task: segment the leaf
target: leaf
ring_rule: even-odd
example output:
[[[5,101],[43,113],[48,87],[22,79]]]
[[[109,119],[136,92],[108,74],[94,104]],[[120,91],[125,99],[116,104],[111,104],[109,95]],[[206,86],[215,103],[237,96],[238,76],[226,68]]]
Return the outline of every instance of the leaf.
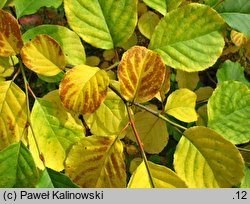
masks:
[[[9,146],[5,149],[0,152],[0,188],[25,188],[34,187],[38,179],[38,172],[33,159],[32,156],[29,151],[22,142],[18,142],[20,143],[15,143]]]
[[[135,125],[141,140],[143,144],[144,150],[148,153],[152,154],[156,154],[160,153],[167,144],[169,139],[167,127],[165,122],[161,119],[155,116],[148,112],[144,111],[140,112],[139,112],[134,115],[135,119]],[[136,139],[133,132],[131,128],[130,127],[127,133],[127,137],[132,140],[136,142]]]
[[[184,88],[175,91],[168,96],[166,105],[165,106],[165,112],[170,115],[173,116],[179,120],[183,121],[184,122],[192,122],[197,120],[197,114],[195,110],[195,106],[196,100],[197,97],[195,93],[189,90],[189,89]]]
[[[0,77],[8,77],[12,75],[14,71],[14,68],[12,64],[11,59],[10,57],[1,57],[0,55]]]
[[[241,183],[240,188],[250,188],[250,170],[246,165],[244,170],[245,174],[244,178],[243,178]]]
[[[178,84],[178,87],[181,88],[186,88],[192,90],[194,90],[196,87],[199,81],[199,77],[198,72],[186,72],[181,70],[177,70],[176,75],[176,80]]]
[[[234,30],[232,30],[230,34],[231,41],[238,47],[244,46],[244,44],[247,44],[248,40],[248,38],[242,33],[238,32]]]
[[[212,87],[208,86],[204,87],[201,87],[195,91],[195,92],[197,96],[197,102],[203,102],[209,99],[211,96],[213,92],[214,91]]]
[[[62,4],[62,0],[52,0],[54,1],[48,0],[39,1],[35,0],[15,0],[14,4],[15,6],[17,18],[19,18],[22,16],[35,13],[42,7],[52,7],[57,8]]]
[[[189,188],[195,188],[229,188],[233,186],[237,186],[241,181],[244,175],[244,165],[243,160],[239,152],[235,146],[230,142],[225,139],[220,135],[211,129],[205,127],[199,126],[195,126],[197,127],[192,127],[186,130],[183,135],[176,148],[174,156],[174,167],[178,176],[185,181]]]
[[[47,35],[41,34],[42,35],[38,35],[30,41],[24,45],[24,46],[21,51],[21,56],[24,64],[30,69],[38,74],[44,75],[47,76],[54,76],[58,74],[65,68],[66,64],[65,56],[64,55],[62,50],[60,46],[54,39]]]
[[[233,62],[229,60],[226,60],[220,67],[217,72],[216,75],[218,82],[219,83],[223,83],[221,82],[233,80],[241,82],[248,86],[250,89],[250,82],[245,78],[244,71],[244,67],[241,67],[240,63],[236,62]]]
[[[228,0],[221,3],[221,4],[217,10],[229,26],[230,26],[234,29],[239,31],[245,34],[250,40],[250,23],[249,25],[250,19],[250,4],[249,0],[237,0],[237,3],[235,3],[235,0]]]
[[[121,94],[129,101],[141,102],[145,102],[153,98],[160,89],[164,79],[166,69],[164,64],[160,56],[154,52],[144,47],[140,46],[135,46],[130,49],[124,53],[120,63],[118,67],[118,78],[119,78]]]
[[[25,136],[25,128],[27,120],[27,115],[26,98],[24,93],[23,92],[14,82],[10,81],[3,81],[1,82],[0,83],[0,139],[1,137],[0,144],[0,150],[4,149],[7,146],[20,140],[20,138]]]
[[[138,26],[139,30],[143,35],[149,39],[150,39],[154,31],[154,30],[160,19],[159,19],[158,15],[151,11],[147,11],[149,12],[144,13],[140,18],[138,22]]]
[[[107,96],[103,102],[96,111],[89,115],[84,115],[84,120],[90,129],[91,133],[98,136],[107,135],[118,135],[123,128],[128,122],[128,117],[126,107],[124,103],[121,98],[116,95],[111,89],[109,89],[107,95]],[[116,82],[117,86],[119,86],[118,82]]]
[[[196,125],[199,126],[207,126],[208,117],[207,114],[207,106],[206,104],[198,108],[197,112],[198,114],[198,120],[196,121]]]
[[[154,9],[163,15],[166,15],[166,13],[172,10],[177,8],[182,2],[184,0],[143,0],[145,4],[146,4],[150,7]]]
[[[95,47],[105,49],[111,49],[126,42],[132,34],[135,28],[137,21],[137,1],[131,0],[115,0],[117,1],[109,0],[64,0],[65,11],[69,25],[82,39],[90,44]]]
[[[87,114],[94,112],[101,104],[104,100],[107,94],[109,81],[109,78],[106,72],[102,70],[97,67],[92,67],[85,65],[79,65],[66,72],[63,79],[60,84],[59,88],[59,92],[61,100],[65,107],[78,113]]]
[[[244,143],[250,141],[250,91],[247,86],[240,82],[232,81],[226,81],[219,84],[213,93],[208,102],[208,127],[213,129],[224,137],[228,140],[235,144],[239,144]]]
[[[148,161],[148,164],[151,175],[152,175],[154,184],[156,188],[185,188],[187,187],[185,183],[179,178],[177,174],[170,169],[164,166],[152,163],[153,162]],[[130,188],[150,188],[152,187],[150,182],[148,173],[146,167],[145,162],[142,162],[137,168],[132,175],[128,184],[129,189]]]
[[[61,105],[60,100],[58,95],[58,91],[54,91],[41,100],[41,98],[36,100],[31,113],[31,121],[33,129],[35,134],[36,140],[40,149],[43,154],[46,166],[55,170],[60,171],[64,169],[64,161],[71,147],[80,139],[84,136],[84,129],[82,125],[80,120],[69,112]],[[36,145],[31,131],[29,131],[28,137],[30,146],[30,150],[33,156],[35,161],[39,168],[43,169],[43,165],[38,154]],[[41,123],[42,125],[42,132],[41,129]]]
[[[0,9],[4,7],[7,1],[8,0],[2,0],[0,3]]]
[[[38,74],[39,79],[43,80],[44,81],[49,83],[53,83],[60,82],[64,76],[64,72],[62,71],[57,74],[58,75],[52,76],[46,76]]]
[[[30,29],[21,36],[25,43],[32,39],[36,36],[40,34],[46,34],[56,40],[61,47],[65,56],[67,63],[73,65],[84,64],[86,60],[85,51],[83,46],[79,37],[76,33],[65,27],[57,25],[42,25]]]
[[[93,188],[109,188],[107,187],[116,188],[114,187],[124,188],[126,185],[126,172],[125,165],[123,157],[123,146],[120,140],[116,137],[112,136],[108,137],[95,136],[91,136],[82,139],[79,143],[73,146],[66,161],[65,174],[69,176],[74,182],[82,187]]]
[[[0,31],[1,29],[0,36],[0,56],[8,57],[11,56],[19,54],[20,51],[23,45],[23,42],[21,38],[21,34],[17,20],[9,13],[5,11],[1,10],[0,11]]]
[[[49,168],[47,168],[43,170],[40,175],[40,179],[37,185],[36,184],[36,188],[78,188],[78,186],[71,181],[66,175],[59,172],[53,170]]]
[[[172,11],[163,18],[161,20],[157,26],[153,34],[149,45],[149,49],[153,50],[161,55],[166,65],[189,72],[194,72],[204,70],[213,65],[221,54],[224,46],[224,41],[223,37],[219,31],[223,28],[224,22],[218,13],[208,6],[196,3],[192,3]]]

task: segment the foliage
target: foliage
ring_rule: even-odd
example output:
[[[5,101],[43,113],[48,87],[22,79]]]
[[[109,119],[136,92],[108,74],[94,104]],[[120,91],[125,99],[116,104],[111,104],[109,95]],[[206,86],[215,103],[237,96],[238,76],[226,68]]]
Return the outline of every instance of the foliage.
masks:
[[[199,3],[183,0],[142,0],[77,0],[37,1],[15,0],[0,2],[0,73],[0,187],[74,188],[79,187],[164,188],[249,187],[250,111],[250,95],[248,78],[250,53],[249,46],[249,0],[232,1],[206,0]],[[41,10],[48,14],[47,18],[41,17]],[[52,19],[64,19],[56,22]]]

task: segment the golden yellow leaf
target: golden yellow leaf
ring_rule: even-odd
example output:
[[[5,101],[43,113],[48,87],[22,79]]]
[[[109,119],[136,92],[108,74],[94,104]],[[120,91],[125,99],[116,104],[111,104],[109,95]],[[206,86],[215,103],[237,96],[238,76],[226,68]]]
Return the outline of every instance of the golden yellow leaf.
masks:
[[[10,81],[0,81],[0,150],[4,149],[4,148],[13,143],[19,141],[22,136],[26,136],[24,130],[26,125],[27,119],[26,98],[24,93],[23,92],[14,82]]]
[[[100,105],[104,100],[107,94],[109,81],[109,77],[105,71],[100,69],[97,67],[92,67],[85,65],[79,65],[66,72],[64,77],[60,84],[59,88],[59,92],[61,100],[65,107],[78,113],[84,114],[88,114],[94,112]]]
[[[170,169],[164,166],[152,163],[153,162],[148,161],[148,164],[151,175],[152,175],[154,184],[156,188],[185,188],[187,187],[184,181],[180,178],[179,178],[177,174]],[[128,184],[129,189],[130,188],[150,188],[152,187],[150,182],[148,173],[146,167],[144,160],[137,168],[132,175]]]
[[[234,30],[232,30],[230,36],[232,41],[235,45],[239,47],[247,43],[248,39],[243,33],[238,32]]]
[[[113,136],[108,137],[94,136],[84,138],[75,145],[74,145],[69,153],[68,157],[66,161],[65,174],[69,176],[71,180],[82,187],[93,188],[104,188],[111,187],[111,188],[120,187],[118,188],[126,187],[126,172],[125,165],[123,157],[123,146],[121,142],[117,137]]]
[[[165,112],[170,115],[171,115],[179,120],[183,121],[184,122],[192,122],[197,120],[197,114],[195,110],[195,106],[196,100],[197,97],[195,93],[188,89],[184,88],[185,89],[180,89],[175,91],[169,95],[165,108]]]
[[[160,56],[154,52],[144,47],[139,46],[135,46],[124,53],[121,61],[118,67],[118,76],[120,84],[121,93],[127,100],[137,102],[144,102],[149,100],[153,98],[160,89],[161,86],[164,79],[166,69],[164,64]]]
[[[58,74],[65,68],[66,64],[66,60],[63,52],[61,47],[60,46],[53,38],[48,35],[42,34],[35,36],[31,41],[30,41],[25,44],[21,51],[21,56],[24,64],[30,69],[38,74],[40,74],[46,76],[54,76]]]
[[[11,56],[19,54],[20,51],[23,45],[23,40],[22,42],[21,34],[18,22],[17,21],[11,14],[3,10],[0,10],[0,56],[4,56],[5,57]]]

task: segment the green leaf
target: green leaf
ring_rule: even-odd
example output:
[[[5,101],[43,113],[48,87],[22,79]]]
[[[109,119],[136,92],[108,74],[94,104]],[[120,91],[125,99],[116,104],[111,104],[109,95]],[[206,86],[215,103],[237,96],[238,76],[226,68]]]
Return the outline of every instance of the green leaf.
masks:
[[[196,94],[192,91],[188,90],[190,89],[183,88],[175,91],[168,96],[166,105],[165,106],[165,112],[168,114],[173,116],[179,120],[183,121],[184,122],[192,122],[197,120],[197,114],[195,110],[196,98],[197,98]]]
[[[82,187],[93,188],[106,188],[110,187],[113,188],[117,187],[122,188],[126,187],[126,174],[123,151],[123,144],[117,137],[113,136],[106,137],[96,136],[91,136],[84,138],[75,145],[72,148],[70,152],[66,161],[65,174],[69,176],[74,182]]]
[[[65,0],[64,2],[65,10],[68,22],[70,26],[83,40],[96,47],[106,49],[111,49],[126,42],[132,34],[136,25],[137,21],[137,1],[133,0],[70,0]]]
[[[91,113],[93,114],[84,115],[84,120],[90,129],[91,133],[97,136],[108,135],[118,135],[123,128],[128,122],[128,117],[126,107],[124,103],[121,98],[116,95],[111,89],[109,89],[107,95],[107,96],[104,101],[95,112]],[[116,80],[116,85],[119,86],[119,84]]]
[[[101,104],[104,100],[107,94],[109,81],[109,78],[106,71],[102,70],[97,67],[92,67],[85,65],[79,65],[66,72],[63,79],[60,84],[59,88],[59,92],[61,100],[65,107],[78,113],[89,114],[95,111]]]
[[[49,168],[47,168],[43,170],[40,175],[40,179],[37,185],[36,184],[36,188],[78,188],[78,186],[71,181],[66,175],[59,172],[53,170]]]
[[[82,125],[80,120],[75,116],[66,110],[62,105],[59,98],[58,91],[53,91],[46,96],[42,99],[37,99],[33,107],[31,115],[31,120],[37,142],[42,153],[44,157],[46,166],[55,170],[60,171],[64,169],[64,161],[71,147],[80,139],[84,136],[84,129]],[[40,160],[37,150],[36,144],[31,131],[29,131],[28,137],[30,146],[30,150],[32,154],[37,165],[42,169],[43,165]],[[41,129],[41,123],[42,125],[42,132]]]
[[[235,144],[239,144],[244,143],[250,141],[250,91],[247,86],[240,82],[234,81],[226,81],[219,84],[213,93],[208,102],[208,127],[210,127],[230,141]]]
[[[144,47],[140,46],[134,46],[123,54],[121,61],[118,67],[118,78],[119,78],[121,94],[128,100],[138,102],[145,102],[153,98],[157,93],[160,89],[164,79],[166,70],[165,66],[160,56],[156,53]]]
[[[38,74],[44,75],[47,76],[54,76],[58,74],[65,68],[66,64],[66,62],[64,54],[60,46],[54,39],[49,36],[44,34],[39,34],[41,35],[38,35],[30,41],[25,44],[21,51],[21,56],[22,60],[26,67],[27,67]]]
[[[250,89],[250,82],[245,78],[244,71],[244,67],[241,67],[240,63],[236,62],[233,62],[229,60],[227,60],[219,67],[221,68],[217,71],[216,75],[218,82],[219,83],[223,83],[221,82],[233,80],[241,82],[248,86]]]
[[[12,75],[14,71],[14,66],[12,66],[18,63],[18,59],[14,56],[10,57],[1,57],[0,55],[0,77],[8,77]],[[12,62],[13,59],[13,64]]]
[[[149,48],[159,53],[162,57],[166,65],[189,72],[201,71],[213,65],[221,54],[224,46],[224,41],[223,37],[219,31],[223,28],[224,22],[218,13],[206,5],[192,3],[178,9],[171,11],[160,21],[155,30],[150,41]]]
[[[35,187],[35,185],[38,180],[38,172],[31,154],[29,151],[22,142],[18,142],[20,143],[15,143],[9,146],[0,152],[0,188],[12,188],[10,187],[18,188],[22,188]]]
[[[3,81],[5,82],[0,82],[0,139],[1,137],[0,144],[0,150],[4,149],[7,146],[20,140],[20,138],[26,136],[25,128],[27,120],[27,115],[26,98],[24,93],[23,92],[14,82],[10,81]]]
[[[181,70],[177,70],[176,75],[176,80],[178,84],[179,89],[180,88],[187,88],[191,90],[194,90],[196,88],[199,81],[199,76],[198,72],[186,72]]]
[[[237,2],[234,1],[236,0],[227,0],[223,2],[217,10],[229,26],[230,26],[234,29],[239,31],[243,33],[250,39],[250,1],[248,0],[237,0]]]
[[[7,1],[8,0],[2,0],[0,3],[0,9],[4,7]]]
[[[177,8],[182,2],[184,0],[143,0],[145,4],[146,4],[150,7],[154,9],[163,15],[166,15],[166,13],[172,10]]]
[[[84,64],[86,60],[85,51],[83,46],[79,37],[76,33],[65,27],[57,25],[42,25],[30,29],[22,35],[22,37],[23,41],[27,43],[29,41],[39,34],[46,34],[56,40],[61,47],[65,56],[67,63],[73,65]]]
[[[166,123],[161,119],[155,116],[148,112],[144,111],[140,112],[139,112],[134,115],[135,121],[135,125],[141,140],[145,151],[151,154],[156,154],[160,153],[167,144],[169,138]],[[136,142],[136,139],[133,132],[131,127],[127,133],[127,137],[132,140]]]
[[[49,83],[53,83],[60,82],[64,76],[64,72],[62,71],[57,74],[58,75],[52,76],[46,76],[38,74],[38,77],[42,80]]]
[[[18,22],[10,13],[3,10],[0,10],[0,31],[1,29],[0,36],[0,56],[7,57],[19,54],[20,51],[23,45],[23,40],[22,42],[21,34]]]
[[[22,16],[35,13],[42,7],[52,7],[57,8],[62,4],[62,0],[56,0],[50,1],[52,0],[41,0],[43,1],[35,0],[15,0],[14,3],[16,11],[17,18],[19,18]]]
[[[151,175],[152,175],[154,184],[156,188],[185,188],[187,187],[184,181],[179,178],[177,174],[170,169],[164,166],[155,164],[149,161],[148,160],[148,164]],[[132,175],[128,184],[129,189],[130,188],[150,188],[152,187],[150,182],[149,177],[146,166],[144,160],[137,168]]]
[[[246,165],[244,170],[245,174],[244,178],[243,178],[241,183],[240,188],[250,188],[250,170]]]
[[[217,188],[219,187],[224,188],[228,188],[239,185],[244,175],[244,164],[243,159],[240,153],[234,145],[230,142],[225,139],[220,135],[211,129],[204,127],[200,126],[196,126],[188,129],[183,133],[183,136],[180,140],[176,148],[174,156],[174,167],[178,176],[185,181],[189,188]]]

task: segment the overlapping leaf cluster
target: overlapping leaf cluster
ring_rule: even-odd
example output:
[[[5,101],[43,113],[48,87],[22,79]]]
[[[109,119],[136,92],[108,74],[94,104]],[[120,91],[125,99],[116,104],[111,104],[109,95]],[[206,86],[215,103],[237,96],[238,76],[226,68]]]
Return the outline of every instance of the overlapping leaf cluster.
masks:
[[[250,14],[249,5],[246,1],[241,0],[235,6],[233,0],[227,0],[213,9],[209,0],[205,4],[189,3],[183,0],[148,1],[144,0],[145,4],[158,12],[145,13],[138,21],[138,0],[63,0],[64,8],[70,29],[62,26],[54,25],[44,25],[35,27],[22,34],[17,20],[8,11],[0,10],[0,137],[0,187],[165,187],[169,188],[178,187],[185,188],[249,186],[247,179],[249,175],[248,161],[236,146],[250,142],[250,100],[249,81],[244,77],[243,68],[237,63],[226,61],[217,72],[218,84],[214,91],[211,87],[197,87],[199,79],[198,72],[205,70],[214,65],[222,53],[225,45],[223,33],[227,30],[226,24],[243,33],[249,38],[247,20],[243,19],[241,23],[237,24],[243,15],[248,19]],[[112,71],[86,65],[85,50],[81,40],[97,48],[108,50],[120,47],[130,40],[138,23],[139,30],[150,40],[148,47],[135,45],[123,53],[117,67],[111,67]],[[59,88],[40,98],[36,97],[29,86],[25,71],[29,70],[37,74],[39,78],[47,82],[59,82]],[[173,154],[173,169],[149,161],[146,155],[159,154],[167,147],[169,138],[174,136],[178,143]],[[17,17],[33,13],[42,6],[51,6],[58,7],[62,1],[54,1],[54,5],[47,1],[25,5],[18,0],[14,0]],[[138,145],[142,160],[134,166],[129,175],[127,165],[136,163],[133,161],[125,162],[125,149],[127,141]],[[171,71],[175,70],[178,89],[171,89]],[[19,74],[23,76],[25,90],[21,89],[14,81]],[[34,97],[35,103],[30,107],[28,91]],[[12,79],[4,80],[14,72]],[[154,23],[144,20],[154,18]]]

